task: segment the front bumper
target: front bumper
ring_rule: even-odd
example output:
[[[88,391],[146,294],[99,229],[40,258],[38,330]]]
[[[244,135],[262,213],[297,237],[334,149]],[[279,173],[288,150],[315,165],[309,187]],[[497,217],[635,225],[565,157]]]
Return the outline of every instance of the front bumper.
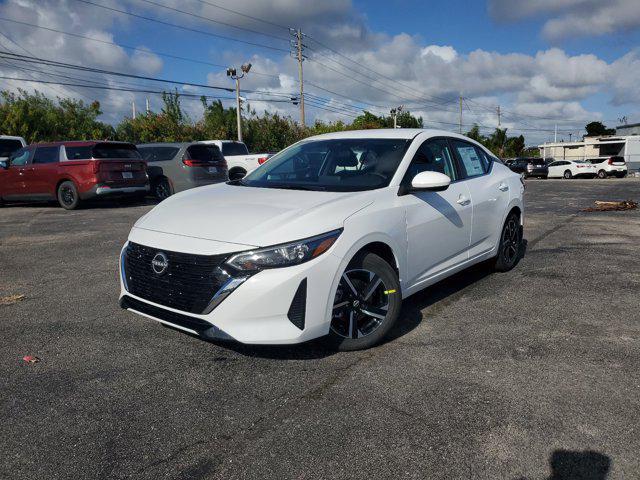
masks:
[[[129,293],[123,281],[122,273],[124,262],[120,261],[120,302],[122,307],[151,319],[203,337],[236,341],[249,344],[291,344],[304,342],[327,334],[329,330],[332,306],[342,259],[328,251],[315,259],[299,265],[262,271],[252,276],[240,285],[209,313],[200,315],[177,310],[147,300]],[[306,279],[306,295],[304,307],[304,328],[299,328],[290,320],[289,313],[297,291]],[[181,248],[182,252],[198,253],[187,237]],[[147,240],[146,245],[161,248],[163,244],[151,245]]]

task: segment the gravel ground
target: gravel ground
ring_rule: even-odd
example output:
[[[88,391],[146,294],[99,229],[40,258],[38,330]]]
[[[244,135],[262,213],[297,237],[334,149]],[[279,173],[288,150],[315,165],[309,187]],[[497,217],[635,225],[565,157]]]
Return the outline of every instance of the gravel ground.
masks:
[[[579,213],[597,199],[640,199],[640,180],[527,181],[526,256],[512,272],[496,275],[480,265],[408,298],[403,308],[402,322],[385,345],[367,351],[335,354],[314,343],[281,349],[206,342],[118,309],[117,256],[131,226],[151,205],[103,204],[73,212],[45,205],[0,208],[0,297],[15,297],[0,304],[2,331],[0,338],[0,476],[13,479],[62,478],[235,479],[447,478],[516,479],[640,478],[640,313],[638,304],[640,281],[640,212]],[[39,363],[24,363],[23,355],[37,355]]]

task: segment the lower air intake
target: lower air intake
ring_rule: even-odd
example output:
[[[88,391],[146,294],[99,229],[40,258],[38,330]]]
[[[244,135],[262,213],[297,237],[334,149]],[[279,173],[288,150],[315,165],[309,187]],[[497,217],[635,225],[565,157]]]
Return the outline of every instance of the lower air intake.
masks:
[[[305,324],[306,301],[307,287],[307,279],[305,278],[300,284],[295,294],[287,315],[289,320],[299,329],[303,331]]]

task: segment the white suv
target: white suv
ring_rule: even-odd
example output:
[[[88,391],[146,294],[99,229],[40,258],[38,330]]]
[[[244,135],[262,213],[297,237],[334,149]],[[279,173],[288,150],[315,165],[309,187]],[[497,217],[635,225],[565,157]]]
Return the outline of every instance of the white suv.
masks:
[[[605,159],[601,158],[592,159],[586,160],[595,166],[597,170],[597,177],[603,179],[611,176],[615,176],[619,178],[624,178],[627,174],[627,167],[623,156],[613,156]]]
[[[169,197],[136,222],[121,253],[120,306],[144,316],[206,338],[221,338],[256,344],[292,344],[323,336],[338,349],[347,350],[366,348],[380,342],[399,317],[403,299],[452,274],[481,261],[492,259],[497,270],[506,272],[515,266],[521,255],[524,186],[520,176],[511,171],[481,145],[468,138],[448,132],[415,128],[337,132],[306,139],[287,148],[241,180],[189,190]]]

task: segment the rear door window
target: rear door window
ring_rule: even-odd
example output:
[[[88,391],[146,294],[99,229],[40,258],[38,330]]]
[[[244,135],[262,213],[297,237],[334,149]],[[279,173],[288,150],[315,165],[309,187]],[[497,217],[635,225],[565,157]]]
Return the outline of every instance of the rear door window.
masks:
[[[467,178],[485,174],[488,170],[476,150],[475,146],[465,142],[456,139],[452,139],[453,147],[457,154],[460,161],[463,172]]]
[[[236,142],[226,142],[222,144],[222,155],[227,156],[248,155],[249,153],[247,148],[244,143]]]
[[[91,159],[92,151],[92,146],[80,146],[78,147],[65,147],[65,155],[68,160],[80,160]]]
[[[114,143],[98,143],[93,148],[93,158],[98,159],[142,159],[135,145]]]
[[[179,151],[179,147],[138,147],[138,150],[143,159],[148,162],[156,162],[169,161],[173,159]]]
[[[18,140],[12,139],[0,139],[0,157],[8,157],[15,152],[23,147],[22,143]]]
[[[216,162],[223,160],[223,156],[217,146],[213,145],[206,145],[202,144],[200,145],[193,145],[189,146],[186,150],[187,158],[201,162],[211,163]]]
[[[59,161],[59,147],[55,146],[56,147],[37,147],[34,154],[32,164],[43,164],[54,163]]]

